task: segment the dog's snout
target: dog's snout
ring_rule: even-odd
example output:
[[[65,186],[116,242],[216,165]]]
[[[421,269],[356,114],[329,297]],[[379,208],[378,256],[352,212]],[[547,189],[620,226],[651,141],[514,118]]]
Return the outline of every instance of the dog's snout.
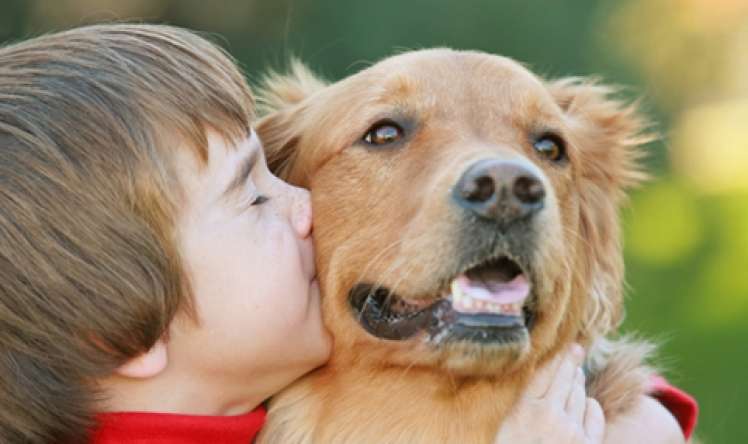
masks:
[[[494,220],[503,224],[509,223],[532,215],[543,208],[545,196],[545,188],[539,177],[527,167],[518,162],[494,159],[480,161],[469,167],[459,180],[454,190],[454,199],[463,207],[483,218]]]

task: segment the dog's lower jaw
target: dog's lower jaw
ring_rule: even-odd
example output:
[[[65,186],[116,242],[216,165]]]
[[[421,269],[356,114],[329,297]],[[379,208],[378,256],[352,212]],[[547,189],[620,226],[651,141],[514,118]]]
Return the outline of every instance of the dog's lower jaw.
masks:
[[[478,346],[472,343],[455,343],[442,345],[446,349],[439,353],[443,356],[439,361],[439,366],[447,372],[458,377],[490,377],[515,371],[520,367],[524,365],[526,360],[521,358],[528,352],[530,345],[528,341],[511,344],[501,344],[485,346]]]

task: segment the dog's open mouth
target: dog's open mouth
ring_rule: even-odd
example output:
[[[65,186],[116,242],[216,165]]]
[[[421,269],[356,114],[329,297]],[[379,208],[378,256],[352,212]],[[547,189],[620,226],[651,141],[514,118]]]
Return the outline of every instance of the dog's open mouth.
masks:
[[[531,307],[531,286],[528,275],[516,261],[506,256],[500,256],[483,262],[460,273],[450,281],[448,287],[436,298],[406,300],[386,288],[365,284],[358,284],[351,290],[349,302],[360,324],[370,333],[382,339],[397,340],[407,339],[422,331],[427,333],[431,341],[438,344],[455,341],[469,341],[485,343],[499,342],[503,343],[516,341],[526,337],[534,316]]]

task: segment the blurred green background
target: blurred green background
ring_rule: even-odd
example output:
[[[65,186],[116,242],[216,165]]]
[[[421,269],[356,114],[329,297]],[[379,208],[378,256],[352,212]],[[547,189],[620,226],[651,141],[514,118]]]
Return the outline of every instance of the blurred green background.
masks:
[[[133,20],[170,23],[209,32],[241,62],[249,77],[254,78],[268,66],[281,67],[289,54],[296,54],[330,79],[338,79],[390,53],[404,49],[437,46],[478,49],[514,57],[546,76],[597,74],[609,82],[625,85],[631,97],[644,96],[644,108],[657,122],[663,141],[652,145],[649,166],[656,179],[637,191],[624,215],[629,290],[626,329],[663,341],[661,356],[669,377],[698,398],[702,411],[697,432],[708,443],[747,443],[748,435],[742,408],[748,399],[747,367],[748,269],[748,0],[625,0],[615,1],[463,0],[387,0],[369,1],[317,0],[0,0],[0,42],[7,42],[73,26],[108,20]]]

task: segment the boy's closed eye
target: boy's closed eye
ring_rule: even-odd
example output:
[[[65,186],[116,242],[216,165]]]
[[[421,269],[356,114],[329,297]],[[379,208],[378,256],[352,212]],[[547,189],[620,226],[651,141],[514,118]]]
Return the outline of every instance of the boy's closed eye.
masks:
[[[254,206],[263,204],[270,200],[270,198],[266,196],[262,195],[257,195],[253,201],[251,202],[250,206]]]
[[[258,150],[254,149],[248,156],[241,161],[235,172],[233,177],[221,195],[225,198],[228,198],[241,192],[247,188],[251,179],[252,174],[258,164],[261,154]]]
[[[224,199],[232,199],[242,195],[240,207],[243,210],[266,203],[270,198],[264,194],[260,193],[252,179],[258,168],[262,166],[262,154],[259,150],[255,149],[245,158],[241,161],[228,185],[224,190],[222,195]]]

